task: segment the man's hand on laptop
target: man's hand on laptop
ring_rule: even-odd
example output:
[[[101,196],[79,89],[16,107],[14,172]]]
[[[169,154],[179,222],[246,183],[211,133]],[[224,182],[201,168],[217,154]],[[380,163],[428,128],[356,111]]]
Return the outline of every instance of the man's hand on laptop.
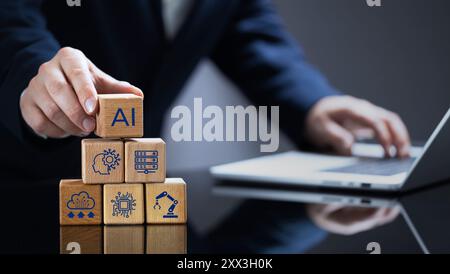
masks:
[[[325,149],[330,148],[340,154],[347,155],[351,155],[351,148],[354,142],[360,137],[362,133],[370,133],[382,146],[387,157],[391,156],[390,151],[391,146],[395,146],[398,157],[408,157],[410,148],[410,139],[407,128],[401,119],[397,114],[382,108],[364,100],[349,96],[330,96],[322,99],[312,107],[308,115],[306,121],[306,133],[309,140],[320,148]]]
[[[61,49],[51,60],[41,65],[37,74],[29,83],[28,87],[23,91],[20,101],[20,108],[24,120],[37,134],[44,138],[62,138],[72,135],[85,136],[94,130],[95,126],[94,116],[97,109],[97,93],[132,93],[143,97],[142,91],[126,82],[116,80],[99,69],[79,50],[67,47]]]

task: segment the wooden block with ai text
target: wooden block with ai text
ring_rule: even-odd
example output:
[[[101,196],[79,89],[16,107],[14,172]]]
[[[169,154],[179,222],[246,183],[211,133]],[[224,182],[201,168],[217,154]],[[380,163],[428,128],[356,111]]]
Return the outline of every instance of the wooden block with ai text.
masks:
[[[102,223],[102,189],[100,185],[88,185],[83,183],[82,180],[76,179],[78,180],[61,180],[59,187],[60,220],[60,225],[97,225]]]
[[[103,215],[105,224],[143,224],[145,216],[144,213],[145,208],[144,205],[144,188],[143,184],[108,184],[104,186],[103,193],[104,211]]]
[[[121,140],[105,139],[82,139],[82,174],[83,182],[87,184],[112,183],[124,183],[124,174],[125,168],[123,154],[124,156],[124,144]]]
[[[146,184],[146,209],[147,223],[152,224],[160,224],[164,223],[177,224],[181,224],[186,223],[187,219],[186,183],[180,178],[167,178],[164,183],[150,183]]]
[[[166,144],[161,138],[137,138],[135,139],[130,139],[125,141],[125,182],[130,183],[164,182],[166,175]]]
[[[134,225],[130,226],[104,226],[104,254],[144,254],[145,248],[145,227],[142,225]]]
[[[96,135],[104,138],[141,137],[143,136],[143,98],[132,94],[102,94],[98,96],[98,101],[99,109],[96,116],[96,128],[95,133]]]

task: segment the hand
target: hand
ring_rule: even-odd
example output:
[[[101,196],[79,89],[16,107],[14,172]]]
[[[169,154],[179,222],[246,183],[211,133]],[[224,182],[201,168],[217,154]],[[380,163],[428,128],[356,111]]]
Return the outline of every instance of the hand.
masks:
[[[371,133],[383,147],[386,156],[389,158],[391,146],[395,146],[398,157],[408,157],[410,148],[410,138],[406,127],[398,115],[380,107],[376,106],[369,102],[349,96],[330,96],[322,99],[313,106],[306,119],[306,135],[311,142],[321,148],[326,148],[330,147],[340,154],[347,155],[351,155],[351,148],[356,139],[362,135],[361,133]]]
[[[142,91],[126,82],[116,80],[99,69],[80,51],[72,48],[67,47],[61,49],[51,60],[41,65],[37,75],[32,79],[20,98],[20,107],[22,115],[26,123],[39,135],[43,137],[62,138],[72,135],[85,136],[92,132],[95,128],[95,120],[93,116],[97,109],[97,93],[133,93],[143,97]]]
[[[311,204],[306,206],[307,212],[312,221],[319,227],[325,230],[336,234],[347,235],[351,235],[372,229],[378,226],[381,226],[391,222],[400,214],[400,208],[396,206],[392,208],[374,208],[354,207],[350,207],[337,204],[330,204],[326,205],[318,204]]]

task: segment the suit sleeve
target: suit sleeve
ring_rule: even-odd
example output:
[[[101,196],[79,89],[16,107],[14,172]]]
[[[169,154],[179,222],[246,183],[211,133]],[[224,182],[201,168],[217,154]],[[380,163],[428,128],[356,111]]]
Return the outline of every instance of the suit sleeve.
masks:
[[[42,1],[36,0],[2,0],[0,3],[0,94],[1,98],[0,103],[0,121],[7,130],[23,141],[25,134],[19,106],[20,95],[27,86],[29,82],[37,73],[39,66],[53,57],[60,47],[58,42],[46,28],[46,23],[44,17],[41,12]]]
[[[302,51],[294,40],[286,31],[270,0],[248,0],[238,2],[236,11],[218,45],[211,57],[221,70],[254,102],[261,105],[280,105],[280,127],[297,143],[304,141],[303,134],[303,126],[305,117],[309,109],[321,98],[340,93],[327,82],[324,76],[306,61]]]

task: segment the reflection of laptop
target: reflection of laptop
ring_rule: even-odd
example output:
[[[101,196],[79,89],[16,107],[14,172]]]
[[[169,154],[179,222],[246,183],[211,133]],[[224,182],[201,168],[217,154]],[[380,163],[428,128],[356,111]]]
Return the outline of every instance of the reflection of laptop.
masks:
[[[342,157],[300,152],[289,152],[212,167],[210,171],[216,177],[224,179],[232,179],[263,183],[279,183],[340,188],[358,188],[380,190],[405,190],[423,186],[450,178],[450,169],[447,165],[450,161],[450,108],[430,137],[423,148],[413,147],[412,152],[412,158],[403,160],[397,159],[383,159],[380,145],[356,144],[353,149],[354,157]]]
[[[380,195],[370,195],[367,193],[364,195],[331,191],[323,191],[319,192],[306,188],[292,189],[288,189],[257,187],[253,187],[238,185],[224,181],[217,184],[213,189],[213,193],[220,196],[235,197],[250,199],[268,200],[288,202],[294,202],[310,204],[338,204],[347,207],[391,208],[398,207],[401,214],[423,253],[429,254],[430,252],[422,236],[417,229],[415,224],[410,217],[410,213],[406,209],[403,201],[408,197],[392,197]]]

